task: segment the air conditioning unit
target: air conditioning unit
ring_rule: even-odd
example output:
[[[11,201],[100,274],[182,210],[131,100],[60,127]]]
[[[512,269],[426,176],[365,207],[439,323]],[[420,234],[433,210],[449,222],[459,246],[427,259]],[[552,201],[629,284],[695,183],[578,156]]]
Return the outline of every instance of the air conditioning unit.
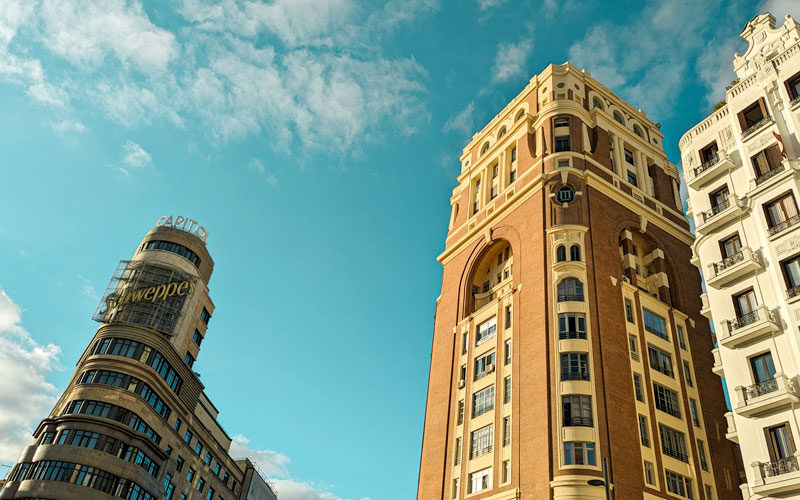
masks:
[[[465,387],[465,380],[461,379],[458,383],[458,388],[461,389]]]
[[[486,371],[489,373],[494,372],[495,367],[494,364],[487,364],[486,367]]]

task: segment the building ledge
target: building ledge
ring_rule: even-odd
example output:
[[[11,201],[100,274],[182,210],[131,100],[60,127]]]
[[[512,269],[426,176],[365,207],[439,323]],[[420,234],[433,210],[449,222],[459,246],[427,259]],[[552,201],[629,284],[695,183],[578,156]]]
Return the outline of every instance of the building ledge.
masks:
[[[750,463],[753,470],[754,481],[751,487],[752,494],[763,495],[778,495],[785,492],[800,489],[800,467],[798,467],[798,459],[797,454],[786,458],[764,463],[756,462]]]
[[[738,433],[735,422],[733,412],[726,412],[725,416],[727,424],[726,438],[731,441],[735,443],[739,444],[739,440]]]
[[[724,377],[724,372],[720,353],[719,348],[713,348],[712,351],[713,359],[714,363],[712,367],[712,372],[721,377]]]
[[[709,276],[707,280],[707,284],[716,289],[720,289],[726,285],[737,279],[754,272],[759,271],[763,268],[760,257],[748,247],[743,247],[740,251],[732,256],[712,264],[708,266]]]
[[[747,194],[748,198],[758,197],[761,194],[768,191],[774,186],[793,176],[796,170],[789,161],[784,159],[780,165],[756,178],[751,181],[749,192]]]
[[[701,213],[697,219],[696,232],[703,234],[707,234],[711,232],[715,229],[729,222],[742,215],[746,207],[746,203],[735,195],[731,194],[728,199],[716,206],[705,212]]]
[[[753,312],[733,320],[724,321],[718,335],[718,341],[721,346],[732,349],[753,341],[762,336],[779,331],[779,326],[775,320],[773,313],[767,309],[765,305],[760,305]]]
[[[767,414],[777,409],[800,402],[794,380],[781,373],[776,373],[772,379],[746,387],[738,386],[734,389],[738,398],[735,412],[746,417],[753,417]]]
[[[712,159],[695,168],[690,171],[691,178],[687,182],[689,187],[696,190],[712,181],[721,175],[726,173],[736,167],[732,159],[726,155],[716,153]]]

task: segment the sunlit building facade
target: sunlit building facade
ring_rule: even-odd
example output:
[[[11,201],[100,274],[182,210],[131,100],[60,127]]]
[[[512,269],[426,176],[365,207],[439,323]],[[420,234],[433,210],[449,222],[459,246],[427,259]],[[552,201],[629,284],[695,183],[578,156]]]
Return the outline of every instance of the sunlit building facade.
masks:
[[[701,278],[690,262],[693,238],[679,202],[679,173],[663,151],[660,127],[589,75],[568,63],[548,66],[464,147],[458,184],[450,200],[451,217],[444,250],[438,258],[443,267],[442,292],[437,300],[417,499],[605,499],[607,486],[613,499],[730,499],[740,495],[734,445],[725,439],[724,398],[720,382],[712,373],[712,339],[707,320],[700,313]]]
[[[778,28],[772,15],[762,14],[749,21],[740,35],[750,44],[743,55],[736,54],[733,63],[738,78],[727,90],[716,111],[686,133],[680,142],[685,177],[689,188],[690,216],[694,218],[696,232],[692,260],[703,272],[708,291],[703,297],[703,313],[713,320],[718,345],[713,352],[715,360],[714,371],[726,381],[732,410],[726,414],[728,439],[740,444],[748,482],[742,484],[743,498],[800,498],[800,468],[798,464],[800,401],[800,344],[800,215],[797,210],[800,193],[800,28],[789,15]]]
[[[144,238],[130,260],[120,262],[95,314],[100,326],[79,360],[69,384],[51,412],[34,431],[34,443],[23,450],[0,491],[0,499],[76,500],[118,498],[133,500],[182,500],[189,499],[220,500],[276,500],[275,491],[249,459],[236,460],[228,454],[232,440],[217,421],[218,410],[208,398],[198,374],[193,370],[214,309],[208,287],[214,264],[206,247],[207,232],[192,219],[165,217]]]

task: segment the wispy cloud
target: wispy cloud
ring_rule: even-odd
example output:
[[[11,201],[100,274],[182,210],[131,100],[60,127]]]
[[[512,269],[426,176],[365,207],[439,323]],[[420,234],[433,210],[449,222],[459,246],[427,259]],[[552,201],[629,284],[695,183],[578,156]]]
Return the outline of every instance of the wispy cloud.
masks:
[[[150,154],[146,151],[138,144],[130,140],[128,140],[123,146],[123,155],[122,162],[129,167],[139,168],[153,164]]]
[[[81,287],[83,295],[89,299],[95,301],[99,299],[99,296],[91,280],[81,275],[78,275],[78,279],[79,279],[81,283]]]
[[[505,0],[477,0],[478,5],[481,10],[487,10],[501,5],[507,1]]]
[[[533,44],[532,39],[527,38],[515,43],[500,43],[497,48],[492,73],[493,82],[504,82],[525,73],[525,63],[530,55]]]
[[[260,176],[270,185],[274,188],[278,189],[278,180],[276,176],[270,171],[265,167],[261,161],[255,158],[251,158],[248,163],[248,168],[252,171],[256,172]]]
[[[456,132],[466,137],[473,133],[474,129],[474,116],[475,104],[472,100],[464,109],[449,118],[445,123],[443,127],[443,132]]]
[[[0,378],[3,382],[3,389],[0,393],[0,463],[13,463],[19,456],[23,448],[32,442],[31,434],[36,423],[49,413],[55,403],[58,392],[55,386],[47,381],[47,376],[54,370],[61,369],[58,360],[60,348],[53,344],[42,345],[36,342],[30,334],[21,326],[22,316],[21,308],[12,300],[0,285]]]
[[[321,487],[309,482],[300,481],[292,478],[288,468],[291,460],[284,454],[270,450],[259,449],[251,446],[251,440],[242,435],[237,435],[233,439],[230,451],[231,456],[235,458],[249,457],[273,483],[281,500],[345,500],[329,492],[329,488]],[[370,500],[365,497],[360,500]]]

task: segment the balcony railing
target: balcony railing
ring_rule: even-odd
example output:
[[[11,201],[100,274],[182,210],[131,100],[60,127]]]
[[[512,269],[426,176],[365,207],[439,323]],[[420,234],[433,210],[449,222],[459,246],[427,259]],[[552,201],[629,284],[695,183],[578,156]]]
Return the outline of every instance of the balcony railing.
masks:
[[[561,381],[586,381],[590,380],[589,372],[561,372]]]
[[[646,436],[641,436],[641,444],[646,447],[650,447],[650,441],[648,437]]]
[[[568,417],[564,416],[562,424],[565,427],[579,426],[588,427],[593,427],[593,417],[584,417],[576,416]]]
[[[639,360],[639,356],[637,352],[635,351],[630,351],[631,358],[635,361],[637,361]]]
[[[559,331],[559,339],[563,340],[566,339],[586,339],[586,331]]]
[[[559,294],[557,298],[557,302],[574,301],[583,302],[584,300],[584,296],[581,292],[581,294]]]
[[[744,390],[745,402],[750,399],[774,392],[778,390],[778,381],[774,378],[773,378],[745,387]]]
[[[768,235],[772,236],[782,232],[790,227],[800,223],[800,214],[791,217],[774,226],[770,227],[768,230]]]
[[[780,164],[774,168],[764,173],[757,178],[755,182],[757,186],[762,184],[771,178],[784,171],[785,169],[784,165]]]
[[[666,447],[662,448],[662,450],[665,455],[675,458],[688,464],[689,460],[688,455],[684,452]]]
[[[669,367],[663,364],[659,363],[653,363],[651,359],[651,367],[657,371],[663,374],[672,378],[674,378],[674,374],[673,370]]]
[[[787,294],[788,298],[792,298],[797,296],[800,295],[800,285],[787,289]]]
[[[694,169],[694,176],[696,177],[706,170],[712,167],[720,161],[719,152],[715,152],[712,157]]]
[[[714,206],[709,210],[703,213],[704,222],[706,222],[710,219],[726,209],[730,207],[731,198],[728,198]]]
[[[760,320],[758,312],[758,309],[747,314],[740,316],[733,320],[728,321],[729,325],[729,329],[731,333],[737,329],[744,327],[756,322]]]
[[[744,254],[741,250],[735,254],[720,261],[713,264],[715,275],[734,265],[743,261],[744,259]]]
[[[770,117],[764,117],[759,121],[755,123],[748,128],[742,132],[742,138],[744,139],[750,136],[756,132],[768,123],[772,121]]]
[[[494,403],[492,402],[493,403],[477,408],[473,409],[472,419],[473,418],[475,418],[488,412],[493,410],[494,408]]]
[[[490,444],[482,446],[477,446],[472,448],[470,454],[470,460],[475,458],[492,452],[493,446],[490,442]]]
[[[796,456],[790,456],[788,457],[769,462],[760,464],[761,471],[764,477],[773,477],[800,470]]]
[[[795,97],[790,101],[790,107],[792,107],[797,104],[800,103],[800,95],[799,95]]]

